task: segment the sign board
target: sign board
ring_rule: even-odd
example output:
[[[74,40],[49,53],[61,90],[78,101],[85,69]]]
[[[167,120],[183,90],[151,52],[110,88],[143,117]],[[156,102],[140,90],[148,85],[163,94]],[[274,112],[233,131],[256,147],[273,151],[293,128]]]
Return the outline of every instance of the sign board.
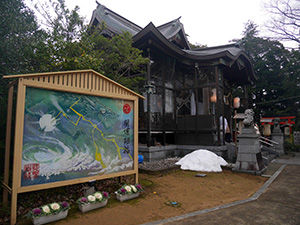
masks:
[[[91,180],[97,180],[128,175],[135,175],[136,182],[138,182],[138,98],[145,98],[138,94],[92,70],[74,71],[8,76],[4,78],[18,78],[11,84],[9,89],[6,149],[5,157],[9,158],[10,151],[9,147],[12,111],[11,107],[13,100],[13,87],[17,85],[16,127],[14,139],[14,158],[12,188],[9,187],[9,160],[6,160],[4,179],[4,194],[3,203],[7,204],[7,193],[12,194],[11,219],[11,225],[16,222],[17,193],[19,193],[87,182]]]
[[[97,175],[133,170],[134,151],[133,120],[133,101],[94,96],[85,95],[28,87],[26,90],[24,120],[23,146],[22,149],[22,167],[21,186],[25,186],[69,180]]]

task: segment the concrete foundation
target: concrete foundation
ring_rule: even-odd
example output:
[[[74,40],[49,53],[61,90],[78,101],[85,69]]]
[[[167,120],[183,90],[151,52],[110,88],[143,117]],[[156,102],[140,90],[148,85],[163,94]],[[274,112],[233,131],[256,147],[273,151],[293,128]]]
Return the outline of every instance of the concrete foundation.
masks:
[[[167,158],[174,157],[183,157],[188,154],[195,150],[202,149],[206,149],[211,151],[218,155],[223,157],[223,158],[227,159],[228,155],[227,151],[227,147],[226,145],[222,146],[209,146],[187,145],[169,145],[167,146],[153,146],[149,147],[145,146],[139,146],[139,154],[143,156],[145,161],[150,162],[156,161]]]

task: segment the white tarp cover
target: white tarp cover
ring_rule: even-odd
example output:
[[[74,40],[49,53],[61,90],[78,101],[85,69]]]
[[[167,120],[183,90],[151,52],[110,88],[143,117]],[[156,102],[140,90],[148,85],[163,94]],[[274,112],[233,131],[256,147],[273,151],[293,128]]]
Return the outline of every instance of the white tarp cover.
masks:
[[[227,165],[227,163],[223,158],[208,150],[200,149],[192,152],[193,153],[188,154],[181,159],[175,164],[177,165],[181,165],[181,169],[184,170],[200,171],[205,172],[222,172],[221,166],[223,166]]]

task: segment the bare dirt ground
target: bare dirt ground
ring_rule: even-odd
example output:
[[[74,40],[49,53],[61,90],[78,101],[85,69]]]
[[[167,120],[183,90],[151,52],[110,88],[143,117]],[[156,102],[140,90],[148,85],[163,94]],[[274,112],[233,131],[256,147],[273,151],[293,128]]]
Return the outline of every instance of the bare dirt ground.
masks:
[[[124,202],[117,202],[114,195],[111,197],[107,206],[85,213],[81,213],[76,207],[71,209],[67,218],[56,223],[58,225],[80,225],[87,224],[92,225],[96,224],[117,225],[121,224],[132,225],[140,224],[172,217],[200,210],[218,206],[232,202],[248,198],[256,192],[263,184],[268,179],[263,177],[248,174],[234,173],[228,170],[218,173],[206,173],[207,177],[194,177],[200,172],[184,171],[178,171],[153,175],[139,173],[139,180],[145,190],[138,198]],[[170,201],[175,201],[179,203],[177,207],[169,205]]]

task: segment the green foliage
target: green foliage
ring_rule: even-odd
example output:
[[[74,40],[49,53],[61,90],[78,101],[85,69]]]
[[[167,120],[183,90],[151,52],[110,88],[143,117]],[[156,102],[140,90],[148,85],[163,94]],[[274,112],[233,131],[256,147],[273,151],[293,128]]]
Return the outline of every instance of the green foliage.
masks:
[[[6,125],[7,101],[7,87],[9,80],[3,79],[3,75],[27,73],[31,71],[32,64],[33,60],[32,61],[36,47],[45,33],[38,28],[33,12],[24,5],[23,1],[19,0],[1,0],[0,5],[1,10],[0,17],[0,75],[0,116],[2,119],[0,122],[0,151],[3,153],[0,157],[1,172],[3,169],[5,137]]]
[[[90,28],[84,25],[84,20],[78,13],[79,8],[77,7],[70,11],[66,8],[64,0],[56,0],[44,5],[36,5],[36,7],[45,19],[48,29],[48,35],[45,46],[39,49],[39,54],[44,60],[40,67],[43,72],[54,71],[61,71],[85,69],[92,69],[130,88],[134,88],[141,78],[128,78],[129,73],[137,73],[143,71],[144,67],[143,65],[147,63],[147,59],[142,57],[142,52],[136,48],[132,47],[132,38],[130,34],[125,32],[121,35],[109,39],[99,34],[105,26],[103,23],[100,27]],[[50,17],[49,7],[56,13],[54,17]]]
[[[189,44],[191,48],[192,49],[205,48],[207,47],[207,45],[197,44],[199,43],[194,44],[190,43]]]
[[[34,6],[37,10],[44,18],[46,29],[41,29],[36,21],[33,11],[28,8],[22,0],[1,0],[0,5],[1,10],[0,17],[1,24],[0,31],[0,103],[0,117],[6,119],[7,101],[7,88],[8,80],[2,79],[2,75],[62,71],[85,69],[92,69],[124,85],[129,88],[138,91],[137,86],[144,80],[139,77],[130,77],[131,74],[143,72],[144,66],[149,60],[142,57],[142,52],[132,46],[132,39],[130,33],[124,33],[109,40],[100,34],[105,25],[97,28],[91,29],[84,25],[84,18],[79,15],[79,8],[75,7],[72,11],[66,7],[64,0],[53,0]],[[0,123],[1,134],[0,135],[0,151],[4,153],[5,134],[6,126],[6,120],[2,119]],[[3,153],[0,156],[0,164],[3,165]]]
[[[284,143],[284,147],[285,151],[294,152],[300,152],[300,145],[296,145],[294,142],[294,138],[292,134],[290,137],[290,138],[285,139]]]
[[[44,33],[39,29],[34,16],[33,12],[25,6],[23,2],[19,0],[1,0],[0,5],[1,10],[0,17],[1,24],[0,35],[0,75],[9,74],[24,73],[28,72],[28,68],[30,64],[30,58],[34,51],[36,44]]]
[[[254,103],[256,116],[282,116],[293,115],[297,116],[299,112],[299,100],[300,98],[299,93],[300,83],[298,70],[300,69],[298,63],[300,59],[299,51],[295,50],[291,52],[285,49],[285,47],[279,42],[264,38],[258,37],[258,26],[251,21],[249,21],[246,25],[243,38],[235,41],[239,41],[253,61],[255,72],[258,78],[251,90],[252,96],[254,97],[253,102]]]

